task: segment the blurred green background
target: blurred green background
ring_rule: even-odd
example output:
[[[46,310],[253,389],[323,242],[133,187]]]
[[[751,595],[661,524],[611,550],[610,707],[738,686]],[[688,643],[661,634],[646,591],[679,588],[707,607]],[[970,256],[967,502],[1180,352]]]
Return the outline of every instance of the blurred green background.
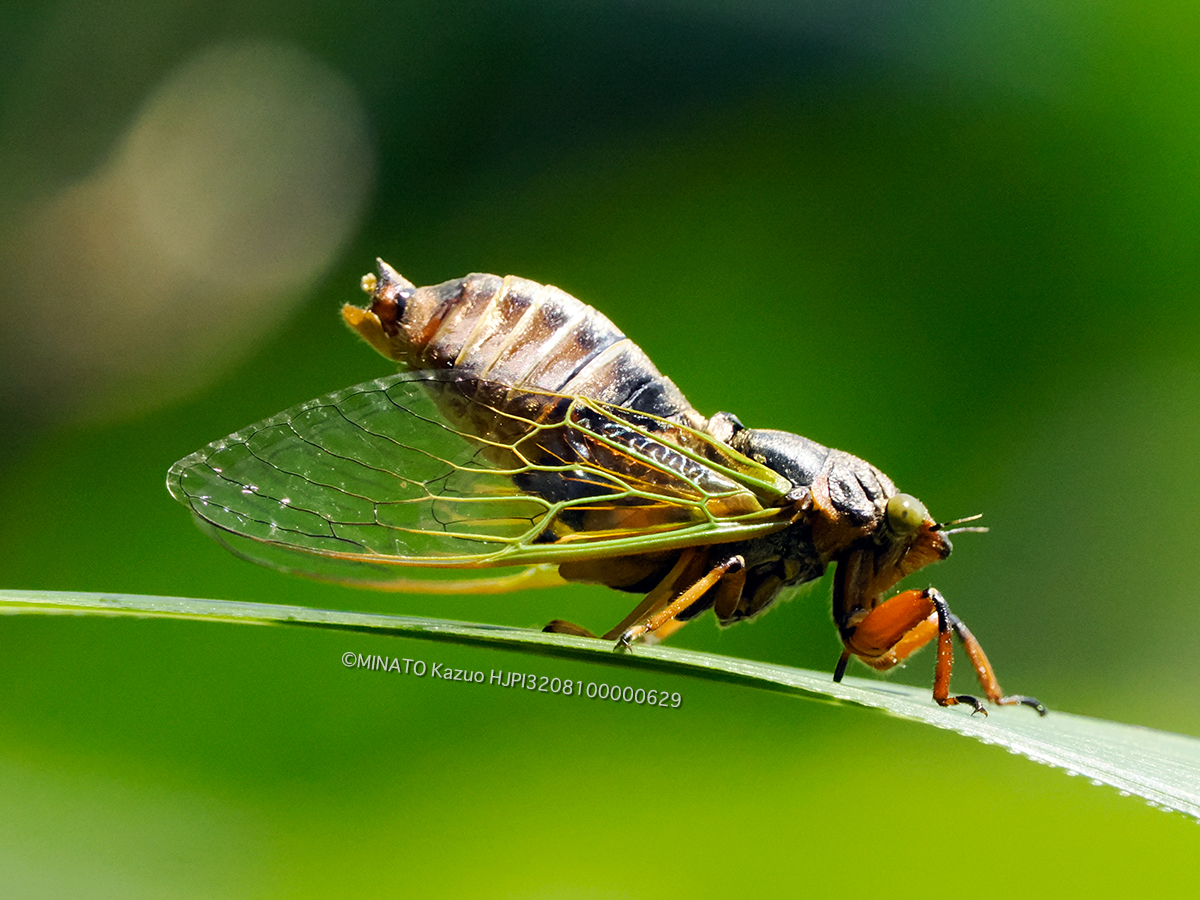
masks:
[[[163,594],[288,603],[534,626],[561,615],[603,630],[626,613],[630,598],[582,586],[489,599],[380,595],[292,579],[237,560],[201,536],[163,488],[168,465],[212,440],[305,399],[389,372],[338,320],[378,254],[419,285],[486,270],[556,284],[598,307],[636,340],[704,413],[730,409],[749,425],[792,430],[869,459],[943,520],[982,511],[991,534],[960,536],[953,559],[925,572],[983,642],[1007,690],[1036,694],[1053,708],[1200,736],[1200,478],[1200,62],[1200,9],[1193,3],[728,2],[413,3],[27,3],[5,14],[0,80],[0,584],[15,588]],[[496,896],[573,897],[724,896],[736,890],[921,890],[967,872],[983,896],[1009,896],[1030,878],[1063,897],[1177,889],[1193,881],[1194,824],[964,739],[875,714],[674,675],[686,703],[670,713],[346,671],[344,650],[652,687],[637,670],[406,640],[187,623],[5,618],[0,627],[0,892],[5,896]],[[829,671],[839,653],[824,581],[752,624],[722,632],[707,618],[682,631],[672,644]],[[933,658],[925,652],[891,678],[928,686]]]

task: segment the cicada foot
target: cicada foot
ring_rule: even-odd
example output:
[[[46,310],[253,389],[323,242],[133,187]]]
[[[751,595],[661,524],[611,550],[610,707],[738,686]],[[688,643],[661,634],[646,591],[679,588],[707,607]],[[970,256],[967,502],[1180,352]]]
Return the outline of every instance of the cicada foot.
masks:
[[[1001,699],[995,701],[997,705],[1021,705],[1026,706],[1034,710],[1041,716],[1045,716],[1048,711],[1046,707],[1034,697],[1023,695],[1010,695],[999,698]]]
[[[986,718],[988,714],[986,709],[978,698],[971,695],[956,695],[939,699],[935,697],[936,702],[943,707],[961,704],[967,705],[972,707],[972,715],[982,713]]]
[[[967,705],[976,713],[988,714],[981,701],[972,695],[951,695],[949,690],[953,659],[953,636],[957,636],[975,671],[986,700],[997,705],[1025,705],[1045,716],[1047,708],[1034,698],[1021,695],[1005,695],[981,646],[960,619],[951,612],[945,600],[937,589],[903,591],[842,627],[842,636],[846,649],[835,670],[834,681],[841,681],[850,655],[854,655],[873,668],[885,670],[895,666],[936,637],[937,645],[933,699],[940,706]]]
[[[942,638],[942,624],[943,618],[958,638],[975,670],[980,684],[988,700],[998,706],[1022,705],[1032,709],[1042,716],[1047,715],[1047,708],[1036,698],[1024,695],[1005,695],[999,685],[991,665],[980,644],[962,621],[950,611],[943,597],[932,587],[929,591],[933,596],[939,619],[939,672],[943,655],[942,643],[947,644],[946,656],[952,657],[949,636]],[[949,681],[950,663],[945,665],[947,686]]]
[[[1034,710],[1041,716],[1045,716],[1049,710],[1035,698],[1022,695],[1008,695],[990,701],[999,706],[1022,705]],[[942,706],[949,706],[961,703],[973,707],[972,716],[976,713],[982,713],[986,718],[987,710],[977,698],[969,695],[959,695],[936,701]]]

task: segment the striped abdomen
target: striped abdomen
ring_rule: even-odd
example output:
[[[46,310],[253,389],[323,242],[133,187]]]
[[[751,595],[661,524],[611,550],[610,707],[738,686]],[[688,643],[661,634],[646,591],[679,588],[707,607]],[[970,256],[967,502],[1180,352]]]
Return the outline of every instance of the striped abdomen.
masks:
[[[342,312],[348,323],[383,354],[413,370],[457,368],[465,375],[509,387],[591,398],[648,413],[699,428],[705,423],[672,381],[660,374],[647,355],[599,312],[557,288],[517,277],[474,274],[437,285],[417,288],[380,259],[378,276],[366,276],[363,287],[373,296],[369,311],[347,305]]]

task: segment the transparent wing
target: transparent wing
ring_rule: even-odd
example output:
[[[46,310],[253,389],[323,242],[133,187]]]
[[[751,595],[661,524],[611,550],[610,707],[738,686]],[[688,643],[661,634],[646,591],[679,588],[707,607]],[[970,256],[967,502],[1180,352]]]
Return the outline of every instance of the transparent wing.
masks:
[[[791,486],[776,474],[698,432],[650,416],[580,398],[511,390],[449,372],[408,372],[350,388],[298,406],[216,442],[174,464],[168,475],[168,490],[232,551],[261,563],[322,578],[403,589],[438,589],[411,579],[439,576],[405,567],[457,568],[449,590],[467,589],[462,577],[477,578],[483,591],[555,582],[554,566],[565,560],[608,557],[754,537],[786,526],[792,514],[778,504]],[[462,571],[517,566],[507,573]]]

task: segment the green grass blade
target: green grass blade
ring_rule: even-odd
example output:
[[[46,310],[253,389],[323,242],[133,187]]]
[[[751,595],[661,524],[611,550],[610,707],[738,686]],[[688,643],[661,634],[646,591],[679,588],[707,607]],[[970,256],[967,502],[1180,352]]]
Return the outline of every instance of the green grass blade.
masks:
[[[961,708],[943,709],[933,704],[927,690],[853,678],[834,684],[830,674],[664,647],[638,647],[633,654],[613,654],[610,642],[515,628],[423,618],[314,609],[304,607],[171,597],[0,590],[0,614],[121,615],[253,624],[286,624],[354,632],[395,633],[424,639],[479,644],[504,644],[522,652],[557,657],[585,658],[590,662],[622,667],[681,670],[694,677],[734,682],[758,688],[797,693],[828,702],[852,703],[955,732],[1013,752],[1144,799],[1153,805],[1200,818],[1200,739],[1053,711],[1043,719],[1024,709],[996,709],[987,717],[973,716]]]

